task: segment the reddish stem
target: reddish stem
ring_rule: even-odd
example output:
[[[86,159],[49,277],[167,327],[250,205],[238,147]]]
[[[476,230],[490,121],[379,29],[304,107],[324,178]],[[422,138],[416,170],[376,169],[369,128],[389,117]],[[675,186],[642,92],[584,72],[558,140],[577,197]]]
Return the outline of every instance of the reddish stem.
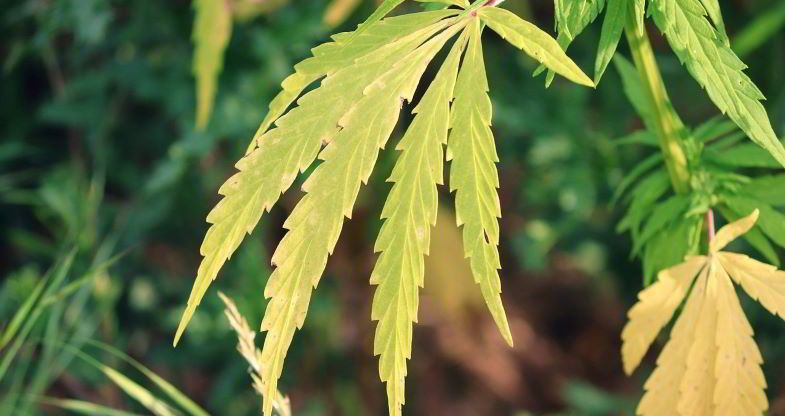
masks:
[[[709,209],[706,214],[707,218],[708,237],[708,241],[710,242],[714,239],[715,235],[715,227],[714,214],[712,209]]]

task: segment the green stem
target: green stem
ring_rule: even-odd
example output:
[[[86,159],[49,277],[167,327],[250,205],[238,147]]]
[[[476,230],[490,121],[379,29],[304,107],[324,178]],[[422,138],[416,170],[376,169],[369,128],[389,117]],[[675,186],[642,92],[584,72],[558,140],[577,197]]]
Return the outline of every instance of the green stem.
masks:
[[[636,19],[634,14],[630,11],[627,15],[625,30],[626,36],[632,55],[634,64],[644,85],[644,89],[653,111],[652,118],[653,126],[648,126],[655,131],[674,190],[678,193],[685,193],[689,191],[690,176],[684,146],[684,139],[685,127],[674,110],[666,90],[647,34],[641,22]]]

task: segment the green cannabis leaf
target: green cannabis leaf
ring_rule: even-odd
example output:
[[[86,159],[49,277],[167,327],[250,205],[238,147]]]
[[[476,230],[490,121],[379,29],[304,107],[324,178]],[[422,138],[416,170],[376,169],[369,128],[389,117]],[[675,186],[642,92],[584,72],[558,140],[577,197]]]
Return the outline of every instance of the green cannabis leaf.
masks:
[[[397,122],[403,102],[411,102],[422,75],[439,51],[457,36],[439,72],[415,108],[413,122],[396,148],[401,152],[390,179],[394,184],[381,216],[385,221],[374,249],[381,253],[370,280],[376,286],[371,317],[378,322],[373,352],[380,356],[380,379],[387,384],[390,415],[400,415],[405,393],[406,360],[411,356],[412,326],[417,319],[418,290],[424,283],[423,257],[428,253],[431,227],[435,224],[437,211],[437,186],[443,182],[444,145],[451,163],[450,186],[456,193],[457,221],[463,226],[464,249],[488,307],[507,343],[513,344],[500,296],[499,263],[499,216],[497,157],[491,127],[492,112],[482,53],[481,34],[485,24],[551,70],[581,85],[594,86],[591,80],[569,59],[554,38],[508,11],[496,8],[494,2],[447,1],[457,7],[387,18],[382,18],[402,1],[388,0],[354,32],[335,35],[332,41],[313,49],[313,56],[294,66],[295,72],[283,81],[282,90],[274,99],[245,156],[236,165],[239,171],[218,190],[224,197],[206,218],[211,225],[200,250],[204,257],[174,340],[176,344],[211,282],[245,236],[293,183],[296,177],[318,159],[322,160],[301,187],[305,194],[283,225],[288,230],[272,256],[274,269],[263,294],[270,299],[260,328],[267,333],[261,353],[261,383],[265,414],[269,416],[286,355],[296,330],[303,325],[312,291],[317,286],[341,232],[344,218],[350,218],[360,187],[368,181],[380,150],[385,146]],[[305,94],[306,88],[321,78],[321,85]]]
[[[760,101],[765,97],[743,71],[747,67],[729,47],[725,36],[712,25],[707,18],[706,4],[716,4],[715,0],[706,0],[702,3],[698,0],[653,0],[650,8],[656,24],[665,35],[676,54],[693,76],[707,92],[714,103],[735,122],[755,142],[770,152],[781,165],[785,166],[785,149],[774,133],[765,109]],[[715,21],[721,19],[718,7],[709,7],[710,14]]]

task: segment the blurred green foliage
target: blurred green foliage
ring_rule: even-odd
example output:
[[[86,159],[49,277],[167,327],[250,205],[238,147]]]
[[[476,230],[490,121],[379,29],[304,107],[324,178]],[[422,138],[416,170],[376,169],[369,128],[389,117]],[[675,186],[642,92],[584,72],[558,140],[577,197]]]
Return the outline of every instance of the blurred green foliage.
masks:
[[[256,414],[259,403],[248,381],[245,363],[235,352],[236,339],[221,313],[223,306],[214,292],[207,296],[181,346],[173,350],[170,340],[199,261],[199,244],[207,227],[203,218],[217,199],[215,192],[246,147],[279,84],[292,66],[332,32],[323,23],[327,2],[295,0],[273,12],[236,22],[229,44],[212,120],[205,131],[194,130],[195,91],[191,72],[193,11],[189,1],[135,2],[116,0],[21,0],[4,3],[0,12],[2,76],[0,91],[0,306],[0,334],[15,333],[0,348],[0,414],[52,413],[53,407],[39,406],[40,396],[74,398],[137,412],[146,411],[60,343],[80,349],[95,338],[129,354],[216,414]],[[417,341],[430,346],[415,354],[415,371],[453,382],[439,394],[431,379],[411,377],[409,413],[426,414],[433,402],[449,396],[462,406],[455,414],[511,414],[518,408],[536,413],[605,414],[627,410],[641,380],[622,378],[615,348],[624,308],[609,309],[586,322],[553,313],[567,307],[580,315],[584,296],[567,305],[560,296],[547,299],[548,318],[540,318],[526,293],[541,286],[558,289],[564,275],[583,275],[592,298],[605,294],[622,306],[630,304],[641,285],[640,266],[629,259],[631,240],[613,231],[623,212],[609,203],[623,177],[651,153],[645,145],[619,146],[616,139],[640,128],[642,123],[624,93],[617,71],[611,67],[596,92],[558,80],[546,91],[541,78],[531,78],[535,65],[490,34],[485,51],[494,107],[494,125],[501,162],[503,286],[517,320],[531,326],[534,337],[557,352],[569,351],[583,326],[610,329],[590,347],[603,365],[574,362],[557,353],[574,382],[540,390],[514,385],[521,393],[509,396],[491,388],[469,368],[450,360],[433,328],[418,329]],[[394,155],[388,145],[367,189],[361,193],[358,209],[312,303],[305,329],[295,338],[281,390],[292,397],[295,415],[376,414],[384,407],[383,387],[376,381],[367,306],[355,298],[371,298],[367,280],[372,263],[372,237],[378,232],[380,212]],[[732,46],[737,34],[753,79],[768,96],[767,106],[777,134],[785,132],[785,36],[782,19],[767,18],[769,11],[782,9],[778,0],[753,0],[745,2],[721,2]],[[279,226],[298,195],[291,191],[231,259],[216,285],[236,301],[253,328],[260,322],[270,250],[282,234]],[[663,43],[655,36],[653,43],[676,108],[687,123],[696,126],[716,115],[715,109]],[[752,305],[744,305],[765,358],[773,406],[784,397],[785,337],[778,322]],[[570,46],[570,55],[584,68],[592,68],[601,22],[595,22]],[[548,29],[553,27],[552,3],[507,0],[504,6]],[[338,29],[349,29],[370,13],[375,2],[365,1]],[[111,354],[92,349],[90,354],[117,368],[130,368]],[[37,300],[16,328],[12,319],[34,294]],[[134,381],[152,387],[141,374],[133,374]],[[520,361],[547,362],[536,354]]]

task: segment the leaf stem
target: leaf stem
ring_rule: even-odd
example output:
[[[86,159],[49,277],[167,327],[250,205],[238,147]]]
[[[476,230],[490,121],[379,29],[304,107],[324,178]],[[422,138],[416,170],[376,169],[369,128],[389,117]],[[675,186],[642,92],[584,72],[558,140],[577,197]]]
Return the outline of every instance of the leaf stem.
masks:
[[[706,214],[707,222],[708,240],[709,244],[714,239],[715,235],[715,225],[714,214],[713,209],[709,208]]]
[[[626,37],[632,54],[634,64],[643,82],[646,94],[653,110],[654,128],[661,149],[674,191],[678,193],[685,193],[689,191],[690,176],[684,147],[685,127],[674,110],[668,95],[657,64],[645,27],[634,15],[632,2],[630,2],[625,28]]]

